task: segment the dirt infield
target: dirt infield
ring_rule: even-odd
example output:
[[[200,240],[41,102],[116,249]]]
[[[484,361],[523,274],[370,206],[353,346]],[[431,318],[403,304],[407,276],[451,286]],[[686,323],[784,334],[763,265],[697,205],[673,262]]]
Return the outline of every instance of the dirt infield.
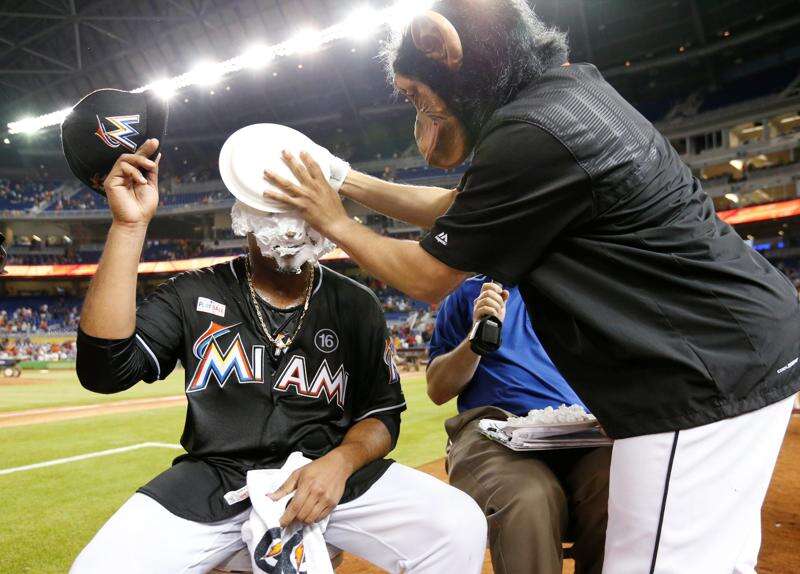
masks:
[[[0,413],[0,428],[55,421],[88,417],[112,413],[123,413],[186,404],[185,394],[176,396],[151,399],[138,399],[117,401],[94,405],[58,407]],[[22,386],[53,383],[53,380],[26,377],[18,378],[8,378],[0,377],[0,386]],[[424,371],[408,371],[401,374],[403,378],[420,376]]]
[[[49,379],[43,378],[28,377],[23,375],[24,376],[13,378],[15,377],[0,377],[0,387],[13,386],[24,386],[46,384],[51,384],[53,381]]]
[[[762,513],[762,544],[757,569],[760,574],[785,574],[800,571],[800,415],[793,415],[791,423],[778,462]],[[383,571],[360,559],[347,555],[341,567],[337,570],[337,574],[379,574]],[[443,459],[424,466],[420,469],[446,481]],[[573,574],[574,566],[571,560],[566,560],[564,566],[563,574]],[[489,574],[493,572],[487,553],[482,574]]]
[[[147,410],[186,404],[185,394],[171,397],[165,397],[150,399],[138,399],[105,403],[103,404],[35,409],[5,413],[0,413],[0,428],[55,421],[88,417],[112,413],[120,413]]]

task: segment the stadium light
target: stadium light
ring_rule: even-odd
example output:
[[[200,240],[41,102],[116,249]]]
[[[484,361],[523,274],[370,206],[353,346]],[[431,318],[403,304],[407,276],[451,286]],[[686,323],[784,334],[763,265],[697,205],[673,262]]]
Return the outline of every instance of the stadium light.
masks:
[[[72,112],[72,108],[69,107],[34,118],[25,118],[16,122],[12,122],[8,124],[9,132],[11,134],[23,133],[32,134],[46,127],[56,125],[60,125],[63,120]]]
[[[246,68],[256,70],[265,67],[274,56],[273,52],[267,45],[261,44],[257,44],[247,49],[247,50],[240,58],[242,65]]]
[[[404,2],[399,2],[385,10],[388,14],[390,23],[394,26],[406,27],[418,15],[430,9],[434,4],[435,0],[408,0]]]
[[[152,90],[155,94],[163,99],[167,100],[174,96],[177,90],[174,82],[170,79],[161,79],[147,86],[148,90]]]
[[[380,10],[365,8],[356,12],[344,21],[319,31],[310,29],[302,30],[295,36],[284,42],[271,46],[266,46],[258,52],[251,52],[252,48],[240,55],[220,63],[205,62],[186,73],[169,79],[162,80],[131,90],[134,94],[157,89],[162,94],[171,94],[187,86],[196,85],[210,86],[216,83],[224,76],[244,69],[261,67],[267,62],[277,56],[285,57],[298,54],[313,52],[337,40],[349,37],[362,39],[383,26],[402,27],[408,25],[415,16],[429,9],[435,4],[436,0],[398,0],[395,4]],[[33,133],[43,128],[60,125],[72,109],[67,108],[32,118],[27,118],[7,124],[10,134],[23,133]],[[258,54],[263,54],[266,58],[258,58]]]
[[[210,62],[201,62],[194,67],[189,73],[191,84],[194,84],[204,86],[210,86],[215,84],[221,79],[224,74],[223,68],[221,64]]]
[[[368,6],[362,6],[354,11],[342,24],[344,32],[347,36],[357,40],[362,40],[367,38],[372,35],[381,24],[381,14]]]
[[[9,130],[11,134],[18,133],[34,133],[40,129],[37,119],[38,118],[28,117],[13,123],[14,125],[9,124]]]
[[[324,41],[322,33],[311,28],[306,28],[301,30],[281,46],[284,55],[288,55],[293,53],[302,54],[310,53],[318,50],[323,45]]]

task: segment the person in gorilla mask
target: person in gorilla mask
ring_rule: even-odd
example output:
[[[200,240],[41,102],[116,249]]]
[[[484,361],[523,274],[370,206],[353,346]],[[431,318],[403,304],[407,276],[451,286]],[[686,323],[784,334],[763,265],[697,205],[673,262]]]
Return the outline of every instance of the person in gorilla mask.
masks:
[[[604,572],[753,572],[760,543],[760,510],[800,383],[800,309],[794,286],[716,216],[712,202],[667,140],[608,84],[594,65],[570,63],[565,35],[544,25],[524,0],[442,0],[391,39],[385,54],[393,86],[417,108],[415,135],[421,153],[430,165],[449,169],[474,156],[456,190],[399,185],[350,170],[339,193],[382,213],[429,230],[419,242],[382,237],[347,217],[338,194],[325,182],[311,156],[283,156],[300,184],[293,184],[273,172],[264,175],[282,191],[267,191],[265,196],[298,211],[310,225],[339,245],[366,271],[412,297],[435,303],[476,272],[508,285],[517,284],[543,346],[562,374],[615,441],[612,457]]]

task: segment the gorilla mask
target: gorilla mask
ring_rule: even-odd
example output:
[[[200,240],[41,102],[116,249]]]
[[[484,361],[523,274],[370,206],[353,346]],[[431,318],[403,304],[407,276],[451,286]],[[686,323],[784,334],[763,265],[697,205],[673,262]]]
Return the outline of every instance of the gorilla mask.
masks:
[[[463,162],[470,154],[479,136],[481,128],[495,110],[514,99],[518,93],[548,69],[566,63],[568,50],[564,34],[543,24],[524,0],[440,0],[435,9],[418,16],[406,29],[395,31],[383,54],[389,76],[398,92],[407,98],[416,108],[415,138],[420,151],[430,165],[443,168],[452,168]]]
[[[443,98],[424,82],[397,72],[395,76],[395,88],[413,104],[417,112],[414,132],[418,148],[429,164],[438,167],[453,167],[463,162],[469,152],[467,145],[468,138],[463,123],[456,118]],[[421,54],[444,67],[452,73],[456,73],[461,69],[463,58],[463,49],[458,33],[449,21],[438,13],[430,11],[411,23],[410,32],[414,45]]]

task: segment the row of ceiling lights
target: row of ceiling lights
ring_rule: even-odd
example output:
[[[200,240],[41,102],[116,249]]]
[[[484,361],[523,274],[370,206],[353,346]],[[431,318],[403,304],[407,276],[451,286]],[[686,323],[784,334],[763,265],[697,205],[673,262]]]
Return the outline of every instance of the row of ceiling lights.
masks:
[[[322,30],[303,29],[287,40],[276,45],[255,44],[238,56],[222,62],[203,61],[194,66],[190,71],[175,77],[157,79],[142,87],[132,90],[137,93],[151,91],[165,98],[170,98],[181,89],[192,85],[207,86],[214,85],[226,76],[244,69],[261,70],[276,58],[315,52],[336,40],[347,38],[358,40],[366,39],[379,29],[387,25],[396,26],[405,26],[417,15],[431,7],[436,0],[398,0],[395,4],[380,11],[367,6],[357,9],[350,17],[339,23]],[[71,111],[71,107],[34,117],[8,123],[9,134],[24,133],[34,133],[44,128],[59,125]],[[303,69],[303,64],[298,64],[299,69]]]

